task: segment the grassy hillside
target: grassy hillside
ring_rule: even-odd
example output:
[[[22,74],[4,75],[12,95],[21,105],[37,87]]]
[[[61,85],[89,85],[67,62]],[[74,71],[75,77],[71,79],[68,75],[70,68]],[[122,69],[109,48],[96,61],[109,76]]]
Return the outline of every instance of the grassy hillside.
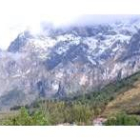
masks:
[[[103,114],[105,115],[109,115],[120,112],[125,112],[129,114],[139,114],[140,112],[140,81],[138,81],[134,83],[132,88],[123,92],[116,97],[113,101],[109,102]]]

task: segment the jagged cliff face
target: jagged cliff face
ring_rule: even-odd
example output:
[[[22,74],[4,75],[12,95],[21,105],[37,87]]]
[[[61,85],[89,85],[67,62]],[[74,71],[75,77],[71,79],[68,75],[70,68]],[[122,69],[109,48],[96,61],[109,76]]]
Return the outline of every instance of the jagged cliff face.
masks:
[[[140,70],[140,19],[136,20],[132,20],[122,21],[117,23],[105,25],[98,25],[78,27],[71,27],[63,29],[47,29],[47,34],[44,29],[44,32],[42,34],[36,35],[31,34],[28,30],[18,36],[11,44],[6,52],[0,51],[0,105],[6,108],[10,106],[22,104],[30,103],[39,97],[49,98],[54,97],[59,97],[72,96],[87,93],[95,89],[100,86],[101,87],[110,82],[115,80],[119,80],[132,74],[139,70]]]

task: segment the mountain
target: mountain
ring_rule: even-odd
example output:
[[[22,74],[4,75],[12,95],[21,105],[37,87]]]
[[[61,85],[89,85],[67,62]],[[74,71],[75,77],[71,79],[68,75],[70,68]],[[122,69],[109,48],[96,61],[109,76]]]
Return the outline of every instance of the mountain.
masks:
[[[51,27],[45,27],[43,31],[39,34],[35,35],[28,31],[19,34],[15,40],[11,43],[7,51],[1,51],[0,54],[0,102],[1,109],[7,109],[15,105],[28,104],[39,98],[62,98],[75,96],[88,93],[95,90],[100,89],[112,81],[117,81],[129,76],[134,73],[140,70],[140,19],[139,17],[113,23],[103,24],[98,24],[55,28]]]

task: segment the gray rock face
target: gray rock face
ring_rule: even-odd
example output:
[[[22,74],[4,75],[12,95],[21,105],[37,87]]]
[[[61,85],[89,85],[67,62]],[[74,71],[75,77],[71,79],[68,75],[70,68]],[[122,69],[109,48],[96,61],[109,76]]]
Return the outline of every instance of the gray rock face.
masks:
[[[1,109],[8,108],[12,106],[30,103],[40,97],[46,98],[59,97],[73,96],[87,93],[95,89],[99,86],[101,87],[114,80],[121,79],[130,75],[140,70],[140,19],[136,20],[124,21],[108,25],[98,25],[78,27],[70,27],[66,29],[51,29],[48,34],[44,33],[37,35],[32,35],[28,30],[20,34],[11,44],[6,52],[0,51],[0,102]]]

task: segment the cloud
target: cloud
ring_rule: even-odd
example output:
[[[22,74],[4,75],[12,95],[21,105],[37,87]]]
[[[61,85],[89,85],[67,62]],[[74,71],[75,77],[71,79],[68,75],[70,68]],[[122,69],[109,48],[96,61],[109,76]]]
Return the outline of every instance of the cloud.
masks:
[[[33,32],[36,33],[40,31],[40,22],[43,21],[51,21],[56,26],[64,25],[69,24],[81,22],[82,23],[92,23],[93,21],[90,16],[86,17],[84,15],[81,19],[81,15],[98,14],[126,14],[140,13],[139,10],[140,12],[138,1],[139,0],[127,1],[117,0],[118,1],[107,0],[56,0],[1,0],[0,3],[0,47],[6,50],[12,40],[18,35],[18,33],[23,31],[28,28],[29,29]],[[99,17],[95,17],[97,18],[94,18],[94,22],[96,21],[101,22],[111,20],[102,17],[101,21]]]

